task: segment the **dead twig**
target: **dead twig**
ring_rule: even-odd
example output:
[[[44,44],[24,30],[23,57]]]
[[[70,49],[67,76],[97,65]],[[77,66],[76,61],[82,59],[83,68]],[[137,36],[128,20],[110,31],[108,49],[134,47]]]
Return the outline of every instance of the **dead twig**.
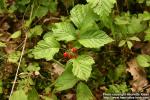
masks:
[[[25,48],[27,39],[27,34],[24,35],[26,35],[24,41],[24,43],[21,54],[18,65],[17,69],[14,80],[12,88],[10,93],[9,100],[10,100],[10,98],[14,90],[15,84],[16,83],[18,74],[20,67],[23,55],[24,55]]]

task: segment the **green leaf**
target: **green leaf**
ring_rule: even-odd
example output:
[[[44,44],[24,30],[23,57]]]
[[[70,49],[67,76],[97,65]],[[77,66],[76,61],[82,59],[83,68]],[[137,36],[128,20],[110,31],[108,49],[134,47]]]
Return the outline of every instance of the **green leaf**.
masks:
[[[142,3],[146,0],[137,0],[138,3]]]
[[[149,64],[150,60],[149,61],[148,56],[150,58],[148,55],[138,55],[136,59],[138,63],[141,67],[149,67],[150,66],[150,62]]]
[[[90,48],[98,48],[104,46],[104,45],[109,43],[113,41],[114,40],[110,38],[104,31],[100,31],[99,29],[99,31],[95,30],[90,30],[86,32],[85,32],[80,35],[80,39],[78,40],[80,44],[81,44],[85,47]]]
[[[70,14],[71,12],[71,17],[70,18],[72,21],[76,26],[77,27],[80,29],[80,28],[88,23],[92,23],[91,22],[93,23],[97,18],[97,16],[88,5],[77,5],[71,10]]]
[[[0,47],[6,47],[6,43],[0,42]]]
[[[127,41],[127,45],[129,49],[131,49],[133,45],[134,44],[130,41]]]
[[[129,88],[127,86],[125,82],[121,83],[123,84],[117,84],[109,85],[109,89],[105,92],[110,93],[124,93],[129,92]]]
[[[29,91],[28,94],[28,100],[40,100],[38,94],[38,93],[35,88],[31,88],[33,89]]]
[[[3,93],[3,84],[1,79],[0,82],[0,94]]]
[[[31,72],[35,72],[40,70],[40,68],[38,63],[33,63],[29,64],[29,66],[27,68],[28,71]]]
[[[130,37],[129,40],[137,41],[141,41],[138,37],[134,36],[132,37]]]
[[[144,32],[146,33],[144,41],[145,40],[146,41],[150,41],[150,28],[149,28]]]
[[[38,0],[38,3],[42,6],[46,7],[51,13],[53,13],[57,11],[57,1],[55,0]]]
[[[130,24],[128,26],[128,32],[132,34],[135,33],[139,33],[143,31],[144,31],[147,26],[147,23],[142,23],[140,18],[132,17],[130,20]]]
[[[71,23],[67,22],[60,22],[62,23],[57,23],[56,22],[55,27],[52,28],[53,34],[54,32],[53,36],[56,37],[57,40],[60,41],[62,40],[69,41],[75,40],[75,32],[76,32],[74,27]]]
[[[94,100],[94,97],[92,93],[87,85],[81,82],[77,85],[77,100]]]
[[[8,55],[8,62],[15,63],[17,64],[19,59],[21,55],[21,52],[20,51],[16,51],[11,53]]]
[[[22,90],[18,90],[14,92],[10,98],[10,100],[28,100],[27,97],[28,96],[24,93],[26,92]]]
[[[146,5],[149,6],[150,6],[150,0],[146,0]]]
[[[43,6],[39,6],[34,10],[33,14],[33,18],[36,17],[40,18],[41,17],[45,16],[48,12],[48,8]]]
[[[43,32],[42,25],[37,25],[33,28],[29,30],[31,31],[28,33],[28,37],[33,37],[34,36],[41,35]]]
[[[6,0],[0,0],[0,11],[2,8],[2,10],[7,7],[7,5]]]
[[[115,24],[120,25],[125,25],[129,24],[129,18],[124,16],[117,16],[115,19]]]
[[[143,12],[145,13],[139,14],[138,13],[138,17],[142,19],[143,21],[147,21],[150,20],[150,13],[146,11]]]
[[[30,0],[17,0],[17,4],[24,5],[28,4],[29,2],[30,4]]]
[[[53,59],[53,56],[57,53],[58,53],[60,45],[58,42],[59,41],[57,41],[52,37],[48,37],[44,38],[44,40],[39,41],[37,45],[37,47],[36,45],[32,51],[32,55],[33,54],[35,59],[40,59],[45,58],[43,59],[49,60]]]
[[[125,45],[126,41],[124,40],[122,40],[120,41],[118,46],[121,47],[124,45]]]
[[[72,70],[72,63],[69,63],[66,67],[65,71],[64,71],[60,77],[56,80],[55,85],[55,90],[58,91],[66,90],[71,88],[78,82],[78,78],[73,75]]]
[[[52,13],[56,12],[57,10],[57,1],[53,0],[51,0],[51,1],[48,6],[49,11]]]
[[[113,9],[115,2],[116,4],[116,0],[87,0],[87,1],[93,9],[95,13],[96,13],[101,17],[105,17],[109,16],[109,15],[111,12],[112,7]]]
[[[86,80],[87,81],[91,74],[92,66],[93,63],[94,65],[94,61],[93,58],[87,55],[79,55],[81,56],[77,56],[79,57],[75,59],[72,59],[73,64],[73,68],[72,71],[74,75],[78,77],[78,78],[82,80]]]
[[[10,38],[17,38],[21,36],[21,30],[14,32],[11,36]]]

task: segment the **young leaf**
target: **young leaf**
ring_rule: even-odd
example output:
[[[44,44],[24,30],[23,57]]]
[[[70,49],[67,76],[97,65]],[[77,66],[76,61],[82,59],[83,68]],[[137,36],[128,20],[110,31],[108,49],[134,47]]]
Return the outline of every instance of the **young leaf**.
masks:
[[[80,39],[78,40],[80,44],[81,44],[85,47],[90,48],[98,48],[104,46],[104,45],[109,43],[113,41],[113,39],[108,36],[104,31],[96,30],[90,30],[86,32],[81,34]]]
[[[116,3],[116,0],[88,0],[86,1],[90,4],[96,14],[97,13],[99,15],[101,16],[99,17],[105,17],[109,16],[110,12],[111,14],[111,9],[113,8],[115,3]]]
[[[40,18],[41,17],[45,16],[47,14],[48,10],[48,8],[44,6],[38,6],[33,12],[33,18],[36,17]]]
[[[3,84],[1,79],[0,82],[0,94],[3,93]]]
[[[6,47],[6,44],[2,42],[0,42],[0,47]]]
[[[94,22],[97,18],[97,16],[92,10],[89,6],[90,5],[77,5],[71,10],[70,14],[71,12],[71,17],[70,18],[72,21],[76,26],[77,27],[80,29],[80,28],[88,23]]]
[[[28,96],[24,93],[26,92],[22,90],[18,90],[14,92],[10,98],[10,100],[28,100],[27,97]]]
[[[19,57],[20,59],[21,52],[20,51],[16,51],[11,53],[8,55],[8,62],[14,63],[18,63]]]
[[[131,41],[127,41],[127,45],[129,49],[131,49],[133,45]]]
[[[141,41],[140,40],[138,37],[134,36],[132,37],[130,37],[129,40],[137,41]]]
[[[77,100],[94,100],[94,97],[92,93],[87,85],[81,82],[77,85]]]
[[[149,61],[150,63],[150,61],[147,56],[149,55],[138,55],[136,59],[138,63],[141,67],[149,67],[150,65]],[[150,58],[150,57],[149,56],[149,58]]]
[[[55,27],[52,28],[53,34],[54,32],[53,36],[56,37],[57,40],[59,41],[63,40],[66,41],[70,41],[75,40],[75,29],[73,25],[71,23],[67,22],[60,22],[62,23],[57,23],[56,22]]]
[[[40,59],[45,58],[43,59],[49,60],[53,59],[53,57],[59,50],[60,44],[52,37],[48,37],[44,38],[44,40],[39,41],[37,45],[37,47],[36,45],[32,51],[32,55],[33,54],[35,59]]]
[[[86,80],[87,81],[90,76],[92,68],[92,64],[94,64],[94,62],[93,58],[87,55],[80,55],[82,56],[78,56],[78,58],[74,59],[72,59],[73,64],[73,68],[72,71],[74,75],[78,77],[78,78],[82,80]]]
[[[146,23],[142,23],[140,18],[137,18],[133,16],[134,17],[130,18],[130,24],[126,27],[129,29],[127,29],[130,34],[139,33],[145,30],[147,26],[147,24]]]
[[[72,70],[72,63],[70,63],[65,67],[67,67],[60,77],[57,79],[55,85],[55,89],[56,91],[60,91],[72,88],[78,81],[79,79],[73,75]]]
[[[31,31],[28,33],[28,37],[30,37],[40,35],[42,34],[43,30],[41,25],[37,25],[33,28],[29,30]]]
[[[129,91],[129,89],[124,81],[123,83],[119,85],[117,84],[109,85],[109,89],[105,92],[110,93],[124,93]]]
[[[126,41],[124,40],[122,40],[120,41],[118,46],[121,47],[124,45],[125,45]]]
[[[144,41],[145,40],[146,41],[150,41],[150,28],[149,28],[144,32],[146,33]]]
[[[30,72],[35,72],[40,70],[39,64],[37,63],[33,63],[29,64],[29,65],[26,69]]]
[[[20,30],[15,32],[11,35],[10,39],[11,38],[17,38],[21,36],[21,31]]]

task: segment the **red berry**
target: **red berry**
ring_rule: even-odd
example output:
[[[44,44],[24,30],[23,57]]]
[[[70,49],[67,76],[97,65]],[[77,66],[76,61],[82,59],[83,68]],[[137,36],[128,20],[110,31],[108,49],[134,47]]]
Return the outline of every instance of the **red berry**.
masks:
[[[66,51],[63,55],[65,58],[68,57],[68,53]]]
[[[77,48],[72,48],[71,51],[73,52],[77,52]]]

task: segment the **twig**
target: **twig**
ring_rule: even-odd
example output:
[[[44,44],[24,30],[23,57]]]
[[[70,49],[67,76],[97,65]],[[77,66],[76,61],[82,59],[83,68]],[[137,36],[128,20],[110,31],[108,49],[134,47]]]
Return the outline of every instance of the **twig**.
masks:
[[[54,59],[51,60],[58,64],[64,68],[65,66],[58,61]]]
[[[14,90],[15,84],[16,83],[18,74],[20,67],[23,55],[24,55],[25,48],[27,39],[27,33],[25,37],[24,43],[21,54],[18,65],[17,70],[15,76],[15,77],[12,88],[10,93],[9,100],[10,100],[10,98]]]

